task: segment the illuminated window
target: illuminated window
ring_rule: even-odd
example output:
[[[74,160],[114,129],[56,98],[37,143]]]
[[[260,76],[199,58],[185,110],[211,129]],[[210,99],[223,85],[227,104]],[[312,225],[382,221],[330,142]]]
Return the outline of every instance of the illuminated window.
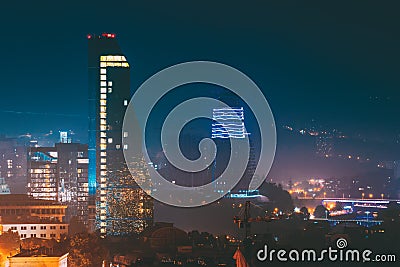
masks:
[[[106,94],[101,94],[100,98],[102,99],[106,99]]]
[[[106,165],[101,165],[101,169],[106,169]]]
[[[106,143],[106,139],[105,138],[101,138],[100,142],[101,144],[105,144]]]
[[[117,144],[116,147],[116,149],[120,149],[121,146]]]
[[[106,148],[106,144],[100,144],[100,148],[101,150],[105,150]]]
[[[111,87],[112,85],[112,81],[108,81],[108,86]]]
[[[125,63],[122,63],[122,67],[129,67],[129,64],[127,62],[123,62]]]
[[[104,157],[107,155],[106,152],[101,152],[101,156]]]
[[[124,106],[127,106],[128,104],[128,100],[124,100]]]
[[[100,118],[105,119],[106,119],[106,113],[102,112],[100,114]]]
[[[107,171],[102,171],[100,172],[101,176],[106,176],[107,175]]]
[[[101,158],[101,163],[106,163],[106,158]]]
[[[106,81],[101,81],[100,84],[100,86],[105,87],[106,87]]]
[[[121,67],[122,65],[122,63],[118,62],[107,62],[107,66],[116,67]]]
[[[110,86],[108,89],[108,93],[112,93],[112,88]]]
[[[128,145],[126,144],[124,144],[124,149],[127,150],[128,149]]]
[[[105,125],[106,124],[106,120],[104,119],[100,119],[100,123],[101,125]]]
[[[106,75],[100,75],[100,80],[105,81],[106,79]]]
[[[107,129],[108,128],[104,125],[100,125],[100,130],[102,131],[106,131]]]
[[[107,63],[105,62],[100,62],[100,67],[104,67],[102,68],[107,67]]]
[[[100,100],[100,105],[105,106],[106,104],[106,100]]]
[[[105,106],[101,106],[100,109],[101,112],[106,112],[106,107]]]
[[[108,143],[112,143],[113,141],[113,139],[112,138],[108,138]]]
[[[123,137],[126,137],[124,138],[128,137],[128,132],[123,132]]]
[[[105,87],[101,87],[100,93],[101,92],[103,94],[107,92],[107,89]]]
[[[106,69],[105,68],[101,68],[100,70],[100,74],[106,74]]]

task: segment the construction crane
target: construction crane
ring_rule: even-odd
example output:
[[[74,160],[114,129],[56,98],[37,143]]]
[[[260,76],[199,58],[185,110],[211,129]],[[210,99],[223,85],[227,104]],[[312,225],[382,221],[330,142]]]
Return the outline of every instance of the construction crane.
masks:
[[[244,228],[245,230],[245,236],[248,237],[250,236],[251,227],[251,223],[254,222],[269,222],[276,219],[280,219],[281,217],[277,216],[279,217],[274,216],[274,217],[267,215],[263,216],[251,217],[251,206],[253,206],[257,208],[262,209],[262,208],[254,204],[250,201],[246,201],[244,206],[240,211],[238,215],[234,217],[234,222],[236,225],[237,223],[239,228]],[[277,208],[276,210],[273,212],[277,212]]]

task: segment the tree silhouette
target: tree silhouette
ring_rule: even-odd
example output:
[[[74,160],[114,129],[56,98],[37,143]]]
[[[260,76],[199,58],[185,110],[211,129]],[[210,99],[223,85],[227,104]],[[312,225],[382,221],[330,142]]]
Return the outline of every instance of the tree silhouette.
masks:
[[[322,205],[319,205],[315,208],[314,215],[317,218],[327,218],[325,217],[329,216],[329,212],[326,208],[326,207]]]
[[[264,182],[259,189],[259,193],[262,195],[267,196],[271,202],[271,204],[270,205],[272,209],[277,208],[282,211],[286,212],[290,212],[293,211],[294,205],[293,206],[293,201],[289,193],[285,190],[283,190],[281,185],[277,185],[274,183],[272,183]]]
[[[96,235],[84,233],[80,233],[71,237],[69,241],[69,247],[68,266],[75,267],[82,267],[101,266],[103,260],[107,258],[107,251],[101,243],[99,239]]]

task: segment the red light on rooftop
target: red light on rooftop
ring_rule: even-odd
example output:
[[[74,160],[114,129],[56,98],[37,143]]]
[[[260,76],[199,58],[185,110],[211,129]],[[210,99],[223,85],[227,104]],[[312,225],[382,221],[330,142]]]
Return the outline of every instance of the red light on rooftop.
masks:
[[[108,38],[115,38],[115,34],[111,33],[103,33],[102,36]]]
[[[87,37],[87,39],[91,39],[92,37],[92,35],[88,34]]]

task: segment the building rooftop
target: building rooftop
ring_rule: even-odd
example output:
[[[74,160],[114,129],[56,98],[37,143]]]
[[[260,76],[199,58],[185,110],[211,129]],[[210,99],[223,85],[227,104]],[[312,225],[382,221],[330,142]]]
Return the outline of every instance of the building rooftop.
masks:
[[[0,207],[7,206],[46,206],[57,205],[61,205],[60,203],[56,201],[50,200],[37,199],[25,194],[8,194],[4,195],[0,195]]]
[[[33,250],[24,250],[20,253],[13,256],[13,257],[17,258],[22,257],[55,257],[59,258],[67,255],[69,254],[65,252],[65,249],[58,249],[42,247],[41,248]]]
[[[42,218],[34,216],[24,216],[12,215],[9,215],[5,216],[0,216],[0,224],[65,224],[65,222],[62,222],[56,219],[44,218]]]

